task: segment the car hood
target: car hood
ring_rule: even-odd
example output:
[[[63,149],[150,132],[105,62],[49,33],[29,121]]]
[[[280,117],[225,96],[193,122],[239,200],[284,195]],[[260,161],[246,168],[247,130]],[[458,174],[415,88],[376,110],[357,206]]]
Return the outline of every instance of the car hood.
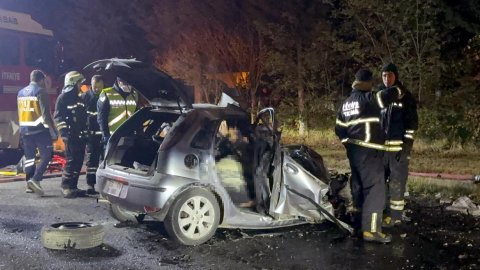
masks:
[[[89,70],[95,72],[99,72],[112,73],[112,75],[122,78],[130,84],[148,100],[153,107],[171,107],[178,106],[190,108],[192,107],[193,88],[187,86],[180,81],[172,78],[167,74],[159,70],[153,66],[134,59],[123,59],[113,58],[100,60],[93,62],[84,67],[84,70]]]

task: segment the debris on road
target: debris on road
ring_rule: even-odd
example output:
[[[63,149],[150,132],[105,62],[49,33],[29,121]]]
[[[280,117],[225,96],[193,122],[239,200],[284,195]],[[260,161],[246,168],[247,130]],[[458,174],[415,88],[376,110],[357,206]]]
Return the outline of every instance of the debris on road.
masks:
[[[471,199],[465,196],[462,196],[453,202],[451,206],[446,207],[446,210],[451,211],[455,211],[460,212],[465,214],[469,214],[473,216],[480,216],[480,207],[471,201]]]

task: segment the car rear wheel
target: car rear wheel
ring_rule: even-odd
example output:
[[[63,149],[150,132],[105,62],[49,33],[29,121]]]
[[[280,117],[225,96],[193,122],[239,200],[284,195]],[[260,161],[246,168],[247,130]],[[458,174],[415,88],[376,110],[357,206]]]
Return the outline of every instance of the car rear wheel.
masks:
[[[144,220],[145,216],[145,214],[141,214],[131,211],[125,209],[115,204],[110,204],[109,211],[111,216],[117,220],[121,222],[129,222],[140,223]]]
[[[165,228],[170,237],[175,241],[181,244],[188,245],[198,245],[203,243],[210,239],[214,234],[218,226],[220,219],[220,209],[219,204],[215,196],[210,192],[202,188],[194,188],[186,191],[179,196],[172,205],[164,221]]]

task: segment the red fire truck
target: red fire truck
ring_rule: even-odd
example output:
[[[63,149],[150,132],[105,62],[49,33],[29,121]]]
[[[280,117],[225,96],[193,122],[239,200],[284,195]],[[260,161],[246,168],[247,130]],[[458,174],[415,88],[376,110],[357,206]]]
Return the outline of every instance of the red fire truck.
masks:
[[[53,110],[54,104],[57,94],[57,85],[54,74],[57,74],[57,69],[59,61],[58,52],[59,49],[54,40],[52,31],[44,28],[41,24],[32,19],[30,15],[6,10],[0,8],[0,151],[5,153],[7,149],[13,150],[20,147],[19,142],[18,121],[17,104],[16,97],[19,90],[29,84],[29,74],[34,69],[42,69],[47,75],[47,90],[50,95],[51,109]],[[11,155],[0,155],[0,163],[7,163],[5,156],[12,156]]]

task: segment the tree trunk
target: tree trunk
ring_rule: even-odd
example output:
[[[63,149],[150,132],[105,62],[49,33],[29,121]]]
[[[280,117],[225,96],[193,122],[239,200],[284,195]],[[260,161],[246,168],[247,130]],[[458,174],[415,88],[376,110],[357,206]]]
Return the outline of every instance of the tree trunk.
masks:
[[[299,134],[303,136],[306,132],[307,128],[305,123],[304,120],[305,98],[304,88],[303,84],[302,59],[302,53],[301,42],[297,41],[296,47],[297,61],[297,87],[298,99],[299,117],[298,121],[299,125]]]

